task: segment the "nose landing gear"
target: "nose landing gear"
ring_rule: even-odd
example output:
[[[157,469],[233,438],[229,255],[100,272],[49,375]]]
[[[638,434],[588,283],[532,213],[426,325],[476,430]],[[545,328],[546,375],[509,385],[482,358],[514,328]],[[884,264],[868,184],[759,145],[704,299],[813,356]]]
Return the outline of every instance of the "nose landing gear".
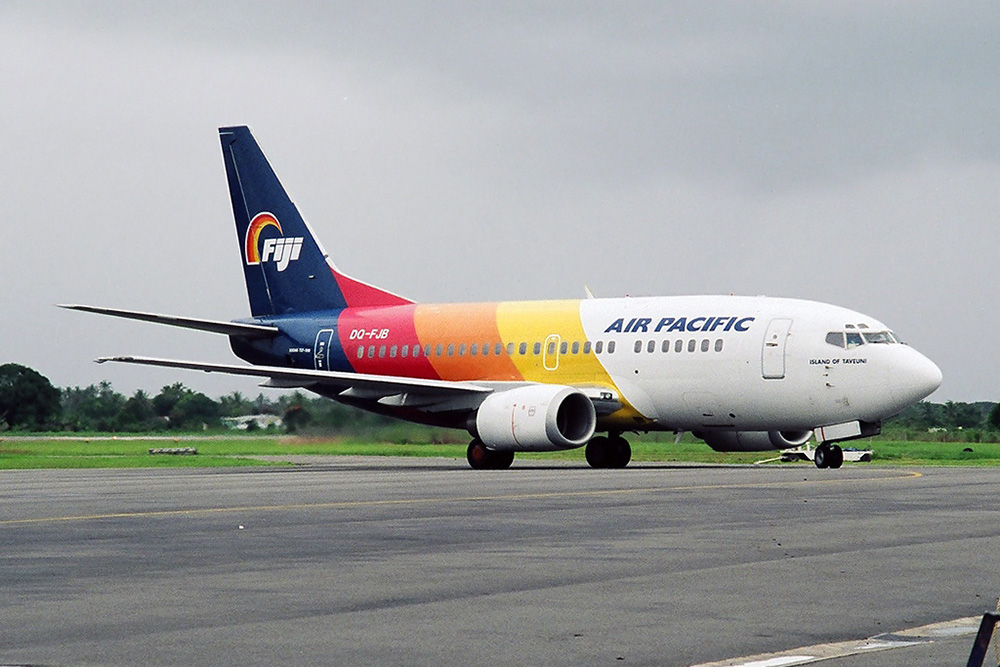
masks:
[[[814,453],[814,462],[817,468],[840,468],[844,461],[844,456],[842,448],[839,445],[826,443],[821,443],[816,449]]]

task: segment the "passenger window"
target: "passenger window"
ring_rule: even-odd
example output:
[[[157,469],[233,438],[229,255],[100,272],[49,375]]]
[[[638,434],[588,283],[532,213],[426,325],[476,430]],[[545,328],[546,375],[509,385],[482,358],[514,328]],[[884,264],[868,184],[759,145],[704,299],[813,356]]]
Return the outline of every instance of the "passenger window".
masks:
[[[395,358],[397,355],[398,350],[398,346],[397,345],[393,345],[392,347],[391,345],[389,352],[390,358]]]
[[[547,354],[551,355],[555,353],[556,346],[555,342],[549,342],[547,346]]]
[[[439,357],[442,356],[443,352],[443,345],[441,344],[437,344],[435,350],[435,356]]]
[[[465,342],[459,345],[459,350],[458,352],[459,356],[465,356],[466,346]]]
[[[679,353],[683,351],[683,341],[678,339],[675,343],[674,348],[675,353]]]
[[[572,354],[577,355],[575,354],[579,354],[580,350],[580,344],[578,341],[574,341],[572,345]]]
[[[564,342],[561,343],[560,348],[560,354],[566,354],[568,350],[568,343],[564,341]]]
[[[400,352],[402,358],[404,358],[408,357],[409,347],[409,345],[403,345]]]
[[[455,349],[455,345],[452,343],[453,344],[448,344],[447,350],[447,354],[449,357],[454,356]]]
[[[364,354],[364,346],[358,346],[357,351],[357,358],[359,359],[363,358]]]
[[[414,345],[413,348],[413,352],[412,357],[417,358],[421,356],[421,347],[418,345]]]
[[[589,354],[591,351],[591,342],[589,341],[585,341],[583,345],[583,354]]]
[[[513,356],[515,347],[515,343],[511,342],[507,344],[506,352],[508,356]]]
[[[825,339],[827,343],[837,347],[843,348],[845,347],[844,336],[844,332],[830,332],[826,334],[826,339]]]
[[[470,345],[469,352],[470,356],[477,356],[478,352],[478,343],[474,343]]]
[[[652,354],[655,350],[656,346],[656,344],[654,340],[650,340],[647,345],[647,352]]]
[[[541,354],[541,343],[539,342],[535,342],[533,346],[533,355],[537,355]]]
[[[386,354],[386,347],[387,346],[383,345],[379,347],[379,352],[378,354],[379,358],[384,358]]]
[[[716,352],[722,352],[723,348],[723,339],[720,338],[715,341],[715,348],[714,348]]]
[[[425,357],[429,357],[431,356],[432,348],[431,344],[426,344],[424,348],[424,355]],[[440,345],[438,348],[438,353],[440,356]]]
[[[603,351],[603,341],[597,341],[594,346],[595,355],[596,354],[601,354]]]
[[[846,332],[846,345],[847,349],[857,347],[863,344],[863,340],[861,334],[856,332],[852,332],[848,331],[850,332]]]
[[[688,352],[689,352],[693,353],[696,349],[697,344],[697,340],[691,339],[688,343]]]
[[[710,341],[707,339],[703,339],[701,343],[701,351],[704,352],[708,352],[709,350],[710,345]]]
[[[634,352],[638,353],[641,352],[643,344],[641,340],[637,340],[634,345]]]
[[[368,355],[367,353],[368,358],[374,358],[375,351],[375,347],[376,346],[372,345],[368,347]]]
[[[607,353],[611,354],[615,352],[616,342],[612,340],[608,342],[607,349]]]
[[[521,342],[519,348],[519,354],[524,356],[527,352],[527,343],[525,342]]]
[[[497,343],[495,344],[494,353],[495,356],[500,356],[502,353],[502,343]],[[512,351],[512,346],[511,348],[511,353]]]
[[[661,351],[664,353],[669,353],[671,345],[669,340],[665,340],[662,342]]]

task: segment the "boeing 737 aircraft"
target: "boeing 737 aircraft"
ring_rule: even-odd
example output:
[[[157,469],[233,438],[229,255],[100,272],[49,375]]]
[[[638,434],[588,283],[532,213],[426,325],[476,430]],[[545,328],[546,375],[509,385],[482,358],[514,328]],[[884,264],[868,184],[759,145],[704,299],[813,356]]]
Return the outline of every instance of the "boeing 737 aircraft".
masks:
[[[861,313],[828,304],[781,298],[730,296],[689,296],[482,303],[420,304],[341,274],[287,195],[247,126],[219,129],[252,317],[228,322],[77,305],[68,308],[225,334],[235,354],[252,365],[231,365],[141,357],[114,357],[98,359],[267,378],[265,386],[306,389],[346,404],[416,422],[469,430],[468,460],[473,468],[494,469],[510,467],[516,452],[586,448],[586,460],[595,468],[625,467],[632,456],[624,432],[689,431],[718,451],[760,451],[798,446],[817,436],[816,466],[838,468],[844,460],[838,442],[880,433],[882,420],[931,394],[943,379],[939,367],[900,340],[886,325]]]

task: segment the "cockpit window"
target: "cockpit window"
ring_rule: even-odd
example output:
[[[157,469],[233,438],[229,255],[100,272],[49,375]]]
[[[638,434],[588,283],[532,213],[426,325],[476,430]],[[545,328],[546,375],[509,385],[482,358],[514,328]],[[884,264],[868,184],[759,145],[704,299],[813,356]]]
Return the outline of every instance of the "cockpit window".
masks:
[[[882,331],[880,332],[864,332],[863,337],[867,343],[878,344],[891,344],[895,342],[890,332],[886,331]]]
[[[837,347],[850,349],[865,344],[896,344],[900,342],[891,331],[881,331],[875,332],[851,330],[853,326],[847,325],[847,331],[834,331],[826,334],[826,342]],[[856,328],[862,328],[862,324]]]

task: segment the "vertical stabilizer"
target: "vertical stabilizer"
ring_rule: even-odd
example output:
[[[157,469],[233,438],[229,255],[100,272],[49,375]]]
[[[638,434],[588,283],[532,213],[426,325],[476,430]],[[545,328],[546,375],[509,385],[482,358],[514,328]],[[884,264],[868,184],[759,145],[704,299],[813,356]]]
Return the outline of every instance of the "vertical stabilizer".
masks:
[[[220,137],[252,315],[258,317],[340,309],[351,306],[382,306],[411,303],[405,299],[347,277],[337,271],[288,196],[247,126],[219,128]]]

